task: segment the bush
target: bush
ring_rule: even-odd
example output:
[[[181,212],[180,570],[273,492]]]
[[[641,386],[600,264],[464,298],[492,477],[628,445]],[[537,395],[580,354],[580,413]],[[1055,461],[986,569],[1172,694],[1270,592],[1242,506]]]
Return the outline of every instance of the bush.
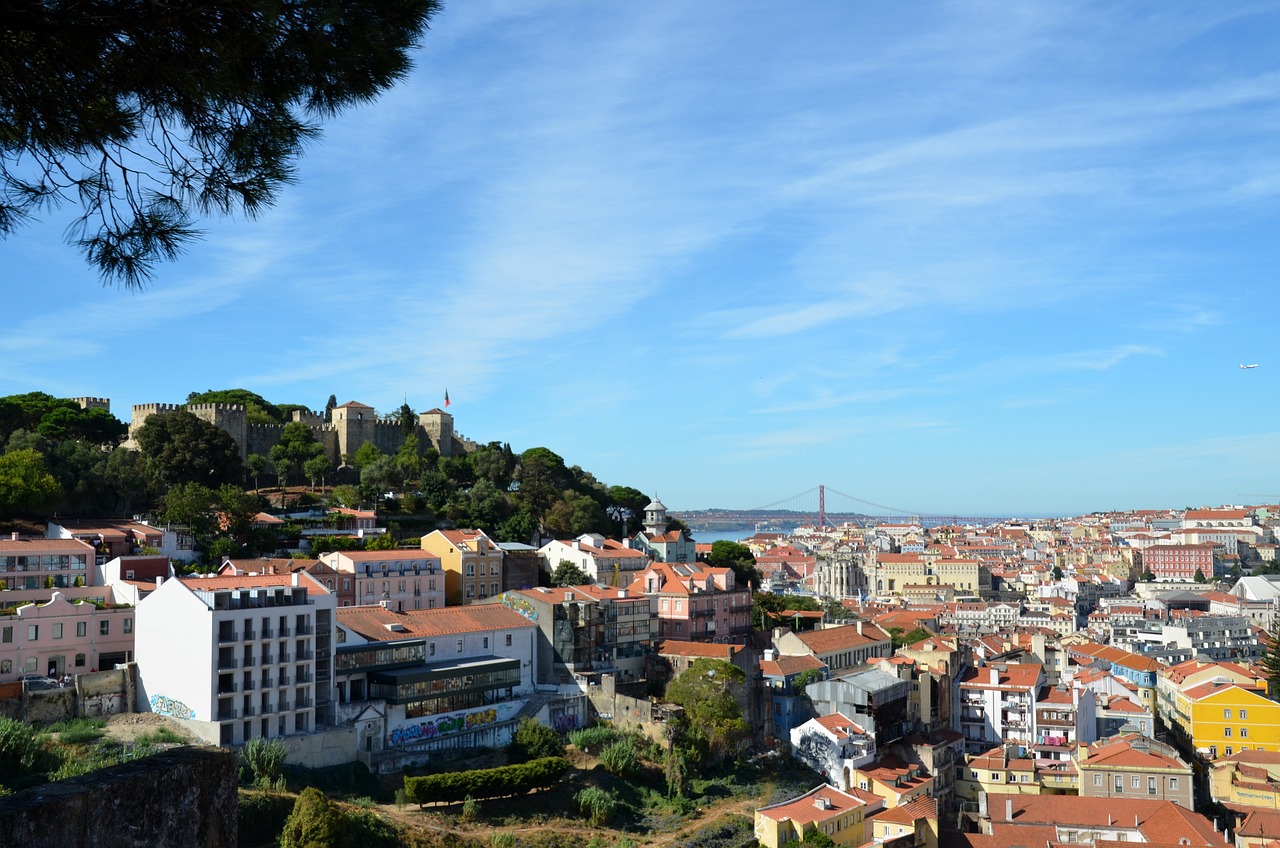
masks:
[[[406,777],[404,783],[405,795],[408,800],[421,805],[436,802],[457,802],[469,797],[480,799],[524,794],[535,789],[543,789],[555,785],[569,768],[569,763],[560,756],[535,760],[527,763],[496,768],[437,774],[417,777]]]
[[[471,795],[467,795],[463,802],[459,818],[462,822],[471,822],[476,820],[479,814],[479,804]]]
[[[7,718],[0,718],[0,782],[6,782],[13,778],[27,775],[33,770],[41,751],[41,743],[32,728],[22,722]]]
[[[245,846],[260,845],[274,845],[294,807],[294,799],[285,795],[260,792],[251,792],[240,790],[237,814],[240,844]]]
[[[104,734],[105,721],[97,718],[80,718],[64,720],[48,727],[48,732],[55,732],[59,734],[59,740],[65,744],[84,744],[101,738]]]
[[[607,725],[599,725],[570,732],[569,741],[579,749],[591,755],[597,755],[606,747],[623,736],[620,732]]]
[[[558,733],[549,727],[541,724],[532,718],[525,718],[518,725],[507,751],[511,763],[523,763],[538,759],[550,757],[563,757],[565,752],[563,743]]]
[[[753,848],[756,841],[752,820],[742,815],[729,815],[713,822],[674,843],[672,848]]]
[[[637,772],[640,766],[640,762],[633,737],[625,737],[611,744],[600,753],[600,761],[606,770],[619,777],[627,777]]]
[[[241,755],[252,774],[254,785],[263,788],[270,788],[280,783],[283,776],[283,767],[287,749],[281,740],[256,737],[245,744],[241,751]]]
[[[616,796],[612,793],[596,787],[588,787],[576,794],[575,799],[582,814],[588,818],[590,824],[597,826],[605,824],[612,815],[617,805]]]
[[[381,814],[371,809],[363,808],[355,808],[345,814],[348,845],[352,848],[398,848],[403,844],[399,832],[395,826]]]
[[[313,787],[307,787],[297,798],[281,832],[279,844],[280,848],[335,848],[347,845],[347,820],[339,808],[322,793]]]

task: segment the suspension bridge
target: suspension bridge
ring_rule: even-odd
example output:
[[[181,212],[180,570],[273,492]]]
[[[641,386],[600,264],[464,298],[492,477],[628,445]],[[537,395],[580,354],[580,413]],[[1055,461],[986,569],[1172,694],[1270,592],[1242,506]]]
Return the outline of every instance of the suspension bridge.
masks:
[[[928,527],[944,524],[991,524],[999,518],[935,514],[890,506],[843,493],[825,485],[818,485],[808,490],[763,506],[742,510],[713,509],[671,512],[673,516],[683,520],[694,532],[751,528],[775,531],[788,531],[798,526],[837,526],[842,524],[915,523]]]

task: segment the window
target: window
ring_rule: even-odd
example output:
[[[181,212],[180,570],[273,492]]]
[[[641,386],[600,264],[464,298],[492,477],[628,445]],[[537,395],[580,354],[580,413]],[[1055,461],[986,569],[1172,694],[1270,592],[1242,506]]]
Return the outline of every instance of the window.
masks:
[[[1230,757],[1233,753],[1233,747],[1229,745],[1225,747],[1225,755]]]
[[[1232,735],[1232,728],[1228,727],[1224,727],[1224,737],[1229,739]]]
[[[475,571],[475,564],[466,564],[466,577],[474,577],[476,572]]]
[[[129,619],[123,619],[123,631],[126,635],[133,632],[133,621],[130,617]]]
[[[39,625],[35,624],[29,624],[27,630],[27,641],[37,641],[39,637]]]
[[[1114,791],[1122,793],[1124,791],[1123,776],[1121,775],[1113,775],[1113,785]]]
[[[99,621],[100,629],[100,635],[104,636],[109,635],[110,631],[110,620],[104,620]]]
[[[86,655],[83,653],[79,653],[75,655],[75,666],[82,669],[86,664]]]
[[[0,674],[8,674],[12,673],[12,661],[7,659],[0,661]]]
[[[35,673],[37,670],[37,657],[27,657],[24,662],[24,671],[28,673]]]
[[[432,641],[428,646],[428,655],[433,657],[436,653],[436,644]]]
[[[1210,759],[1216,759],[1218,756],[1218,750],[1216,745],[1209,747],[1210,753]]]
[[[513,638],[511,634],[505,634],[505,647],[511,647],[513,643]]]
[[[0,640],[4,643],[11,643],[13,640],[13,626],[5,626],[0,633]]]
[[[1238,712],[1238,716],[1240,720],[1247,720],[1247,709],[1241,708]]]
[[[489,644],[490,640],[488,636],[484,636],[483,639],[483,649],[488,650],[489,648]]]
[[[1019,776],[1019,781],[1023,783],[1029,782],[1029,774],[1024,773]]]
[[[1148,778],[1148,794],[1153,795],[1157,794],[1156,778],[1153,776]]]
[[[1133,775],[1131,779],[1131,787],[1135,789],[1140,788],[1141,783],[1141,779],[1139,775]]]
[[[456,652],[460,654],[463,650],[463,639],[456,639]]]
[[[1226,719],[1232,719],[1232,712],[1230,708],[1227,708],[1223,710],[1225,720]]]
[[[1178,777],[1168,777],[1168,789],[1172,791],[1178,790],[1179,782]]]
[[[1094,774],[1093,778],[1094,778],[1093,782],[1095,787],[1101,787],[1103,784],[1103,774]]]
[[[54,623],[52,626],[52,638],[57,639],[63,638],[63,623]]]

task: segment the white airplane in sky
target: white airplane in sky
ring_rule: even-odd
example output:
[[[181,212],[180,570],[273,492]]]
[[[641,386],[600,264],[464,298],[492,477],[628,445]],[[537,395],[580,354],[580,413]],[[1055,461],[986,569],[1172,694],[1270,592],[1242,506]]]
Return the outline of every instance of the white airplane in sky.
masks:
[[[1255,363],[1256,364],[1240,364],[1238,368],[1245,369],[1250,369],[1257,368],[1259,364]]]

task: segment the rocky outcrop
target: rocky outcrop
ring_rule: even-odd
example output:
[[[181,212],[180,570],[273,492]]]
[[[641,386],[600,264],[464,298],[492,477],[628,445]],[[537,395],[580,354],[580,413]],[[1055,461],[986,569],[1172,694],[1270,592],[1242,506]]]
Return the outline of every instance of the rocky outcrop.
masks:
[[[235,848],[237,844],[237,787],[235,754],[220,749],[183,747],[80,777],[52,783],[0,798],[0,845],[52,848]]]

